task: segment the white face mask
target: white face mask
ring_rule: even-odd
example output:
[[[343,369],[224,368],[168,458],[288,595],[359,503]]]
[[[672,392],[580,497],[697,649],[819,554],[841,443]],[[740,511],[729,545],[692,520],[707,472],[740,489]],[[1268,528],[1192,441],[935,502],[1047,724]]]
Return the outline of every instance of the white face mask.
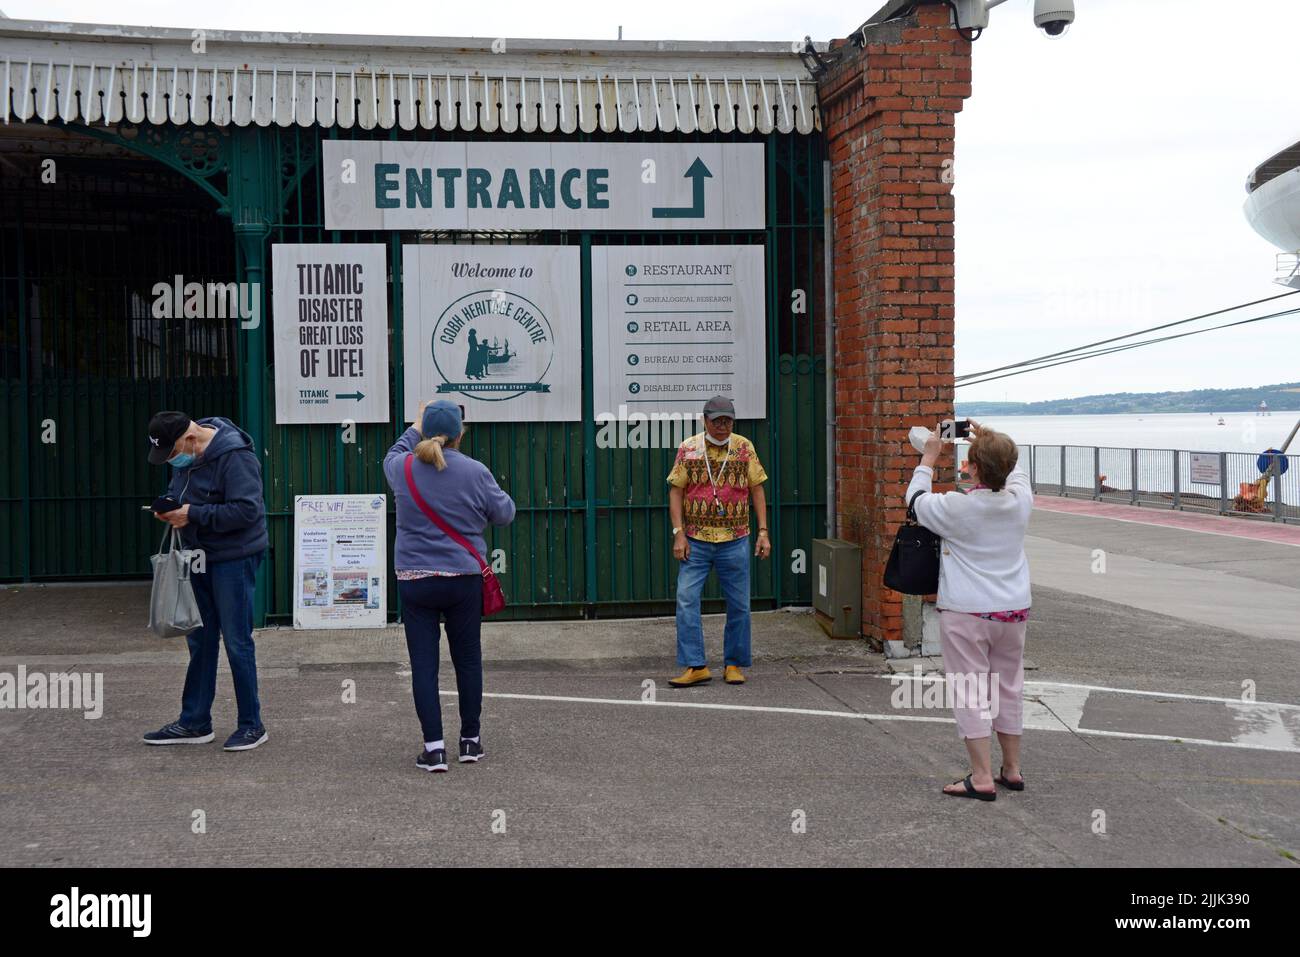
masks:
[[[710,443],[716,446],[724,446],[729,444],[730,436],[722,439],[717,439],[711,434],[706,431],[705,436]]]

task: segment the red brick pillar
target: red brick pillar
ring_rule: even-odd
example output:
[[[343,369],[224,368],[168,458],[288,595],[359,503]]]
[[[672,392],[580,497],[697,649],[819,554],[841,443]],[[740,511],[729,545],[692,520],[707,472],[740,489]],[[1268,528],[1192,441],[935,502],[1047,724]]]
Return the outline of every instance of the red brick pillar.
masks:
[[[863,547],[863,633],[874,641],[902,640],[902,596],[882,586],[881,575],[897,528],[904,518],[903,492],[918,458],[905,439],[911,425],[932,425],[952,411],[954,344],[954,200],[951,196],[955,116],[970,93],[970,44],[952,27],[947,5],[920,5],[909,17],[866,27],[862,49],[845,40],[831,44],[839,58],[818,85],[831,162],[834,245],[837,534]]]

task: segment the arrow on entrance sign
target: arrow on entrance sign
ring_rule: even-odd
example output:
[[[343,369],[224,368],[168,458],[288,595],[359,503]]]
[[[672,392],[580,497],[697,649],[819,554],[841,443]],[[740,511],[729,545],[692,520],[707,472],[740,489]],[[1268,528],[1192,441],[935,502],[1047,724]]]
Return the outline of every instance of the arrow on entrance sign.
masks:
[[[705,218],[704,177],[712,177],[711,173],[698,155],[683,176],[693,179],[693,205],[689,207],[652,207],[652,218]]]
[[[358,391],[358,392],[346,394],[336,394],[335,398],[340,399],[354,399],[358,401],[362,400],[364,398],[364,394]]]

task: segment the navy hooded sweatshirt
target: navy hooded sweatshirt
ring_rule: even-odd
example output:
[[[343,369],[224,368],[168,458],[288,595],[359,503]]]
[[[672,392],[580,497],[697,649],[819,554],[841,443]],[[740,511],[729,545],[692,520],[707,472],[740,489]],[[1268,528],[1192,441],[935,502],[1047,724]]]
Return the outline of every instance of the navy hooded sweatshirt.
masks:
[[[261,465],[249,435],[222,416],[195,420],[200,426],[218,429],[203,454],[188,468],[173,468],[167,495],[177,502],[191,505],[188,514],[189,524],[180,531],[187,547],[203,549],[209,563],[239,559],[263,552],[268,546]]]

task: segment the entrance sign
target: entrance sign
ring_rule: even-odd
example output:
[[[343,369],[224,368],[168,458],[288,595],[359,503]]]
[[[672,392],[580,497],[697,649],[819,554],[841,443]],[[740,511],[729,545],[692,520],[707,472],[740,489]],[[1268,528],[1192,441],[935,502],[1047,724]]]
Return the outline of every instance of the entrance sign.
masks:
[[[296,424],[389,421],[387,288],[385,247],[381,244],[273,244],[272,263],[276,409],[276,424]]]
[[[354,230],[730,229],[760,230],[765,227],[763,144],[514,142],[422,142],[325,140],[323,174],[326,229]]]
[[[1221,459],[1219,453],[1206,453],[1190,452],[1190,480],[1195,483],[1220,485],[1222,480]]]
[[[309,629],[383,627],[386,622],[386,495],[371,494],[363,495],[299,495],[295,497],[294,628]]]
[[[405,420],[412,421],[422,401],[443,398],[464,405],[468,422],[571,421],[581,419],[582,349],[579,247],[569,246],[404,245],[403,272]]]
[[[592,248],[594,411],[624,418],[626,413],[698,413],[708,398],[719,394],[732,399],[740,418],[761,418],[766,415],[765,276],[764,248],[760,245],[608,246]]]

